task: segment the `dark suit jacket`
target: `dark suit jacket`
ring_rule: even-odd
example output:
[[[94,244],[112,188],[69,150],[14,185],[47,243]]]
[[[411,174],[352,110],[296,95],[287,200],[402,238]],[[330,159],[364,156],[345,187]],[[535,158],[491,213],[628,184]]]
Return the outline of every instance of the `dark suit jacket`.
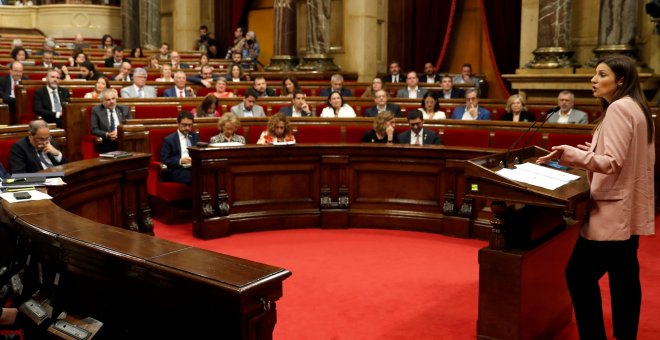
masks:
[[[108,57],[110,58],[105,59],[104,64],[105,67],[109,67],[110,68],[114,67],[114,56],[112,57]],[[129,61],[128,59],[124,58],[122,59],[122,63],[125,62]]]
[[[383,77],[382,81],[388,83],[386,82],[392,83],[392,75],[390,74],[386,75],[388,76]],[[398,82],[400,83],[404,83],[406,80],[406,75],[400,74],[399,73],[399,77]]]
[[[179,163],[182,154],[179,139],[178,132],[176,131],[165,137],[162,144],[160,155],[160,161],[168,167],[168,171],[164,175],[163,181],[178,182],[190,185],[192,184],[192,175],[191,168],[184,168]],[[192,132],[190,135],[191,143],[194,145],[201,140],[197,133]]]
[[[287,116],[291,117],[293,113],[293,109],[292,106],[286,106],[288,107],[284,107],[280,108],[280,112]],[[302,111],[300,116],[307,117],[311,116],[311,112],[308,112]]]
[[[187,75],[186,80],[197,85],[202,85],[202,76],[199,74],[194,74],[196,75],[188,76]],[[220,78],[220,76],[215,74],[213,74],[211,80],[215,82],[216,81]]]
[[[436,145],[440,144],[437,133],[431,130],[424,128],[422,131],[422,145]],[[412,133],[410,129],[401,133],[397,137],[398,143],[403,144],[410,144],[411,140]]]
[[[178,93],[176,87],[172,87],[172,88],[165,89],[163,93],[163,97],[178,97]],[[194,94],[187,90],[187,87],[186,89],[186,97],[194,97]]]
[[[0,97],[4,100],[6,100],[10,98],[11,92],[12,81],[10,73],[1,77],[0,78]],[[21,80],[26,80],[30,79],[25,76],[23,76]]]
[[[116,150],[118,149],[118,142],[106,138],[106,133],[110,132],[110,124],[107,115],[107,109],[102,105],[97,105],[92,108],[91,117],[91,131],[93,135],[102,137],[103,143],[99,147],[99,152],[103,153]],[[128,119],[132,118],[128,106],[121,105],[117,105],[115,109],[118,118],[121,123]]]
[[[427,83],[427,75],[425,74],[423,74],[419,76],[419,82],[420,84],[424,84]],[[434,82],[437,83],[441,81],[441,76],[437,74],[436,74],[434,75],[433,76]]]
[[[461,89],[456,88],[452,88],[450,95],[450,98],[464,98],[465,96],[465,91]],[[437,97],[440,99],[444,99],[444,93],[441,89],[440,91],[436,91]]]
[[[522,111],[520,115],[519,121],[522,122],[534,122],[536,119],[535,115],[527,111]],[[513,113],[506,113],[502,116],[501,120],[506,121],[512,121],[513,119]]]
[[[39,171],[43,169],[37,153],[37,149],[31,144],[28,137],[24,137],[12,145],[9,160],[12,173],[31,173]],[[58,165],[68,163],[63,154],[60,163],[55,158],[48,154],[49,159],[53,165]],[[52,144],[55,148],[60,149],[53,140]]]
[[[333,92],[335,92],[330,88],[326,88],[322,90],[321,90],[319,94],[320,97],[327,97]],[[351,91],[349,89],[345,88],[342,87],[340,93],[342,97],[351,97],[352,95]]]
[[[56,123],[58,127],[62,128],[62,123],[61,118],[56,118],[51,102],[49,92],[46,86],[40,88],[35,91],[33,109],[35,114],[42,117],[42,119],[49,123]],[[69,90],[58,86],[57,90],[59,95],[61,105],[64,106],[64,103],[70,101],[70,94]]]
[[[9,172],[5,169],[3,164],[0,161],[0,178],[6,178],[10,177],[10,176]]]
[[[264,97],[266,96],[271,97],[275,97],[277,96],[275,91],[274,90],[270,88],[266,88],[264,94],[259,94],[259,97]],[[257,91],[255,90],[254,90],[255,92]]]
[[[402,117],[402,114],[398,105],[392,104],[386,104],[386,110],[391,112],[394,113],[395,117]],[[375,117],[378,115],[378,111],[377,106],[373,106],[368,108],[365,110],[365,117]]]

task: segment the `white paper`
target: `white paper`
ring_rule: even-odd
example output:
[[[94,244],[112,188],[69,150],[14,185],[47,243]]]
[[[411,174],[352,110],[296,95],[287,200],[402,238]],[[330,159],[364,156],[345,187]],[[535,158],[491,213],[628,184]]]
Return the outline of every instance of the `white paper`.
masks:
[[[37,190],[31,190],[27,191],[31,196],[31,198],[18,200],[13,196],[14,192],[7,192],[0,194],[0,197],[4,199],[10,203],[23,202],[42,200],[48,199],[52,199],[52,197],[47,194]]]
[[[211,147],[230,147],[243,146],[244,144],[237,142],[227,142],[223,143],[212,143],[208,145]]]
[[[63,178],[60,177],[57,177],[53,178],[48,178],[46,179],[44,184],[47,186],[62,186],[67,184],[61,179]]]
[[[294,145],[297,143],[294,141],[290,141],[280,142],[274,141],[273,140],[272,145],[279,146],[290,145]]]
[[[496,172],[499,175],[511,180],[529,184],[550,190],[554,190],[572,181],[580,178],[579,176],[548,168],[528,162],[524,164],[516,165],[516,169],[512,169],[504,168]]]

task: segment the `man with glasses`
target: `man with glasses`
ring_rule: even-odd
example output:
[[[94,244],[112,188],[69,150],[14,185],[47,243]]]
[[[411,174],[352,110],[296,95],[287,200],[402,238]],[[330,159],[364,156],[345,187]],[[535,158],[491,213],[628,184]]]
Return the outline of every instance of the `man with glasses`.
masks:
[[[431,130],[423,128],[423,113],[418,110],[411,110],[406,117],[411,128],[410,130],[400,133],[397,137],[398,143],[402,144],[421,145],[435,145],[439,144],[439,141],[437,133]]]
[[[192,169],[191,171],[192,161],[188,152],[188,147],[193,146],[200,141],[199,135],[192,131],[194,124],[194,118],[191,112],[185,111],[181,111],[177,118],[178,127],[176,131],[164,138],[160,154],[160,161],[167,166],[167,171],[163,175],[162,181],[177,182],[192,185]]]
[[[29,135],[19,140],[12,145],[9,160],[12,173],[31,173],[66,163],[67,161],[55,142],[51,138],[48,123],[42,120],[35,120],[30,122],[29,127]]]
[[[467,90],[465,95],[466,103],[466,107],[457,107],[453,110],[451,119],[466,120],[490,120],[490,111],[478,105],[479,102],[477,93],[477,89],[471,88]]]
[[[146,85],[147,77],[147,71],[143,68],[136,68],[133,73],[133,85],[122,88],[120,93],[122,98],[157,98],[157,92],[155,87]]]

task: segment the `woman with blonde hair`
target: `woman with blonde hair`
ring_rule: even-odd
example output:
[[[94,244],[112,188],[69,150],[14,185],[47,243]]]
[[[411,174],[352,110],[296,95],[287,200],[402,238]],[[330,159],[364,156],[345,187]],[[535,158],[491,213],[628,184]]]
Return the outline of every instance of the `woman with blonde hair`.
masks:
[[[172,75],[172,68],[171,64],[163,64],[161,67],[161,77],[160,77],[154,80],[156,81],[161,82],[174,82],[174,79]]]
[[[222,98],[229,98],[236,97],[234,93],[230,91],[227,91],[227,83],[226,79],[220,78],[216,81],[215,87],[216,91],[212,93],[215,97],[219,99]]]
[[[295,137],[294,137],[290,128],[289,121],[288,117],[282,113],[278,113],[272,116],[271,116],[268,122],[267,129],[263,131],[257,143],[258,144],[271,144],[275,142],[295,142]]]
[[[502,117],[502,121],[525,122],[534,122],[535,118],[533,114],[527,111],[527,107],[523,98],[517,94],[514,94],[509,97],[506,104],[506,112]]]
[[[361,140],[362,143],[394,143],[398,141],[394,138],[395,124],[395,116],[392,112],[388,111],[383,111],[378,114],[374,119],[374,124],[373,122],[374,129],[367,131],[364,135]]]
[[[386,92],[385,87],[383,80],[379,77],[375,77],[372,81],[372,83],[361,96],[363,98],[374,98],[377,91],[381,90],[385,90]]]
[[[219,134],[210,138],[210,143],[227,143],[231,142],[245,144],[245,138],[235,133],[241,126],[240,120],[235,114],[231,112],[227,112],[219,119],[217,124],[219,132]]]

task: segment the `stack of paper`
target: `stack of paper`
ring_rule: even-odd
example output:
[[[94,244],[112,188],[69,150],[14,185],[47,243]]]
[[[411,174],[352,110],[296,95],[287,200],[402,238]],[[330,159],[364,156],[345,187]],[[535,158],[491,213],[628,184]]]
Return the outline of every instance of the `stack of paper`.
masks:
[[[496,173],[508,179],[529,184],[551,190],[554,190],[568,183],[569,182],[580,178],[579,176],[558,170],[552,169],[528,162],[527,163],[515,165],[516,169],[503,168]]]

